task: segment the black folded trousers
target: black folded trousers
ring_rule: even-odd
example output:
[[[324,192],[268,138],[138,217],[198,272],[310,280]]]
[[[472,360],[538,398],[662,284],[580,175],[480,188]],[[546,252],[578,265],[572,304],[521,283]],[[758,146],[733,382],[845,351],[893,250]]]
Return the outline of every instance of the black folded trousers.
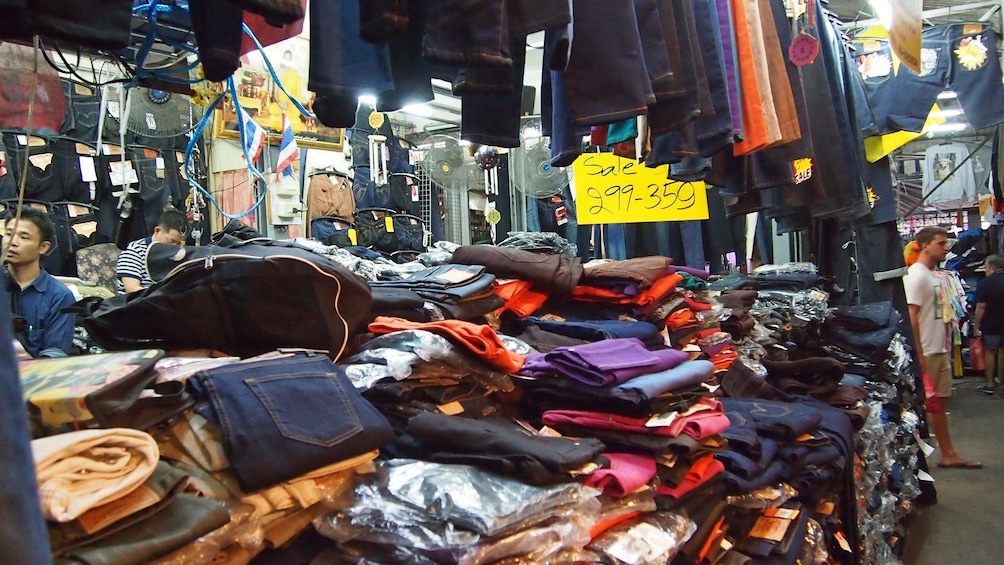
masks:
[[[573,481],[570,472],[594,460],[605,448],[603,443],[593,438],[572,439],[535,436],[516,424],[499,418],[478,420],[423,412],[409,421],[408,434],[428,448],[426,459],[442,463],[469,464],[500,474],[514,476],[528,483],[542,485]]]

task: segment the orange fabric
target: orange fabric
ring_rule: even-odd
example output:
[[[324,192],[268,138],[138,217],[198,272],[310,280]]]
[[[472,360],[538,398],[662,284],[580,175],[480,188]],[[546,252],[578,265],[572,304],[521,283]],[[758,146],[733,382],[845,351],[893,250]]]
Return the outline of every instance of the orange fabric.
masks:
[[[904,247],[903,254],[905,263],[907,267],[911,266],[919,260],[920,254],[920,246],[916,240],[912,240]]]
[[[642,514],[638,511],[634,511],[621,515],[595,523],[590,530],[591,539],[595,539],[602,534],[611,528],[619,524],[636,517]]]
[[[781,137],[779,144],[785,144],[797,140],[802,136],[792,89],[789,80],[784,56],[777,31],[774,25],[764,25],[763,31],[768,68],[773,96],[773,101],[776,111]],[[769,0],[758,0],[758,5],[762,21],[773,22],[773,15]]]
[[[529,316],[541,308],[548,298],[550,294],[534,289],[531,282],[520,280],[514,280],[499,284],[496,280],[495,293],[506,302],[503,310],[511,311],[522,318]]]
[[[737,357],[737,353],[734,347],[730,345],[725,347],[725,348],[710,358],[715,368],[715,373],[728,370]]]
[[[521,369],[525,361],[524,356],[509,352],[491,327],[460,320],[448,320],[420,323],[413,322],[399,318],[379,316],[367,327],[372,333],[383,334],[404,330],[425,330],[451,338],[471,351],[488,363],[507,372],[516,373]]]
[[[580,285],[575,288],[572,295],[573,300],[589,302],[603,302],[626,305],[634,305],[647,309],[662,303],[683,279],[682,275],[675,273],[660,278],[650,287],[635,296],[631,297],[604,288],[585,285]]]
[[[762,109],[763,102],[760,96],[760,91],[755,68],[756,63],[752,50],[752,46],[748,27],[737,23],[747,21],[747,17],[744,0],[729,0],[733,13],[733,20],[738,24],[734,26],[736,55],[738,60],[743,126],[743,140],[734,144],[733,151],[736,156],[744,155],[765,147],[769,142],[766,119]]]
[[[688,324],[694,322],[696,318],[693,312],[687,308],[683,308],[671,314],[666,320],[666,325],[669,330],[674,332],[684,327]]]
[[[701,548],[697,556],[696,562],[699,563],[705,560],[714,545],[720,543],[725,534],[725,516],[722,515],[711,530],[712,532]]]

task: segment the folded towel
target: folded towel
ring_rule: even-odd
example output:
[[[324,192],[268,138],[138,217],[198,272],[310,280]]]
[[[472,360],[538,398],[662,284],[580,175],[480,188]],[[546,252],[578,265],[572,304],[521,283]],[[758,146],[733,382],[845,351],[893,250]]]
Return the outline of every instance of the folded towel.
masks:
[[[159,449],[154,439],[145,432],[124,428],[111,428],[73,432],[32,440],[31,445],[44,515],[46,519],[58,522],[69,522],[90,509],[124,497],[144,483],[152,474],[159,459]]]

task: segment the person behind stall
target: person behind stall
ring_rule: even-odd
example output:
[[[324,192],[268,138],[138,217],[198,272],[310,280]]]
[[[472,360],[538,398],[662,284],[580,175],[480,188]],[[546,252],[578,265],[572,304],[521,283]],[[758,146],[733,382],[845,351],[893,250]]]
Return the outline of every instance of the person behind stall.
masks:
[[[985,370],[985,384],[976,389],[985,394],[992,396],[995,392],[995,386],[1004,375],[1004,359],[1001,359],[1001,351],[1004,347],[1004,318],[999,313],[1004,311],[1004,255],[989,255],[985,261],[986,277],[978,283],[976,295],[976,306],[974,318],[975,330],[973,336],[982,339],[984,348]],[[993,314],[987,316],[988,311]]]
[[[944,260],[948,252],[947,231],[941,227],[928,226],[918,231],[914,241],[908,244],[905,254],[908,264],[915,259],[908,267],[908,273],[904,278],[904,284],[912,328],[916,345],[917,355],[921,368],[934,382],[937,396],[941,400],[942,409],[928,412],[929,420],[941,451],[940,467],[975,469],[983,468],[980,462],[966,460],[956,451],[952,443],[946,413],[948,399],[952,396],[951,365],[948,343],[949,333],[946,320],[942,316],[942,301],[940,297],[939,280],[932,271]]]
[[[21,209],[20,218],[13,209],[5,215],[3,244],[6,251],[4,275],[10,295],[11,310],[14,315],[14,328],[17,339],[31,357],[66,357],[72,348],[74,329],[74,314],[62,311],[76,301],[72,292],[40,266],[40,258],[51,250],[56,237],[54,224],[45,212],[31,207]]]
[[[150,236],[130,242],[118,257],[116,264],[116,289],[120,294],[138,291],[151,286],[153,282],[147,269],[146,258],[149,246],[153,243],[168,243],[178,245],[183,243],[189,227],[188,219],[185,213],[173,208],[168,208],[162,214],[157,225]]]

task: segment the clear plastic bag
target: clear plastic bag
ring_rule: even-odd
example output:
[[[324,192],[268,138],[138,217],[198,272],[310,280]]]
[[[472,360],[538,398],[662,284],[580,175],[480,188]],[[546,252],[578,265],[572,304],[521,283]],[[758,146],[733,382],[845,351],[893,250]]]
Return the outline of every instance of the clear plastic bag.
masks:
[[[804,565],[822,565],[827,562],[829,555],[826,548],[826,542],[823,528],[819,523],[812,519],[810,519],[807,524],[806,542],[803,550],[801,559],[798,562]]]
[[[496,535],[528,520],[552,510],[598,496],[601,491],[573,483],[567,483],[544,487],[529,485],[513,479],[490,473],[465,465],[450,465],[404,459],[387,461],[381,468],[387,491],[398,500],[429,512],[434,518],[451,522],[488,536]]]
[[[231,519],[228,524],[195,540],[179,549],[151,563],[151,565],[207,565],[213,562],[218,553],[225,548],[235,545],[256,550],[260,549],[264,542],[263,530],[260,521],[254,518],[254,507],[232,500],[226,500]]]
[[[510,534],[483,541],[477,545],[464,549],[459,556],[458,565],[479,565],[493,563],[506,557],[519,556],[538,563],[545,558],[565,549],[581,549],[591,541],[590,530],[600,509],[600,502],[595,498],[589,498],[539,523],[527,527]]]
[[[762,510],[779,507],[786,502],[794,497],[798,496],[798,491],[786,483],[780,483],[777,485],[764,487],[748,493],[740,495],[730,496],[726,498],[728,504],[740,508]]]
[[[783,264],[768,264],[757,267],[751,272],[755,276],[766,276],[786,274],[817,274],[817,269],[816,265],[810,262],[788,262]]]
[[[697,525],[692,521],[677,514],[665,512],[648,513],[636,520],[619,525],[609,530],[592,542],[587,547],[604,555],[618,563],[628,563],[634,565],[661,565],[672,560],[697,529]]]

